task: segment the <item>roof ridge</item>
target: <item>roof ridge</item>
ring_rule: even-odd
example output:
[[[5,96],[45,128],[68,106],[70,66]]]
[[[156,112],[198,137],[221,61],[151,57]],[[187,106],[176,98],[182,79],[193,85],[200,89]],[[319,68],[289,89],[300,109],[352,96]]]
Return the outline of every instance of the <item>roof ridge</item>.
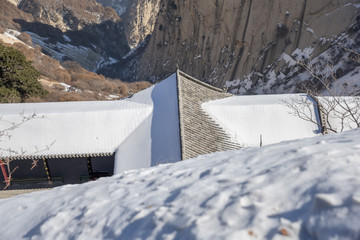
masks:
[[[182,70],[177,69],[178,74],[186,78],[187,79],[199,84],[212,90],[223,93],[231,95],[233,94],[226,93],[223,89],[216,87],[204,82],[197,79],[189,75],[184,72],[180,71]]]

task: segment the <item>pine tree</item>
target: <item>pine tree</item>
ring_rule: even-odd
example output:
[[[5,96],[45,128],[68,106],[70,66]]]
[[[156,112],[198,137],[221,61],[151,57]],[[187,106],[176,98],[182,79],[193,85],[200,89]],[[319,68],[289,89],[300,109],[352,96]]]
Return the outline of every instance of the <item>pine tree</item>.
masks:
[[[13,48],[4,46],[5,45],[0,44],[0,102],[22,102],[26,101],[30,97],[42,97],[46,95],[47,91],[44,90],[38,80],[40,73],[33,67],[32,67],[30,62],[26,60],[25,56],[19,51]]]

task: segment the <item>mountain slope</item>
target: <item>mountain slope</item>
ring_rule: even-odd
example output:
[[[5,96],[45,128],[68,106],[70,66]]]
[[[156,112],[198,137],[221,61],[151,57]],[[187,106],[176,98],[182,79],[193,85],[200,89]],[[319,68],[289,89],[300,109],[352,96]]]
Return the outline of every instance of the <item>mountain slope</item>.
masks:
[[[357,1],[349,0],[336,1],[332,0],[312,1],[303,0],[299,3],[280,0],[266,2],[258,0],[242,1],[229,0],[185,2],[178,0],[162,1],[157,23],[151,39],[141,63],[144,68],[140,69],[139,76],[161,76],[164,72],[173,70],[178,63],[180,68],[200,79],[208,81],[217,86],[223,86],[228,80],[242,79],[243,75],[247,75],[253,70],[263,72],[266,66],[270,65],[284,52],[289,55],[297,49],[314,48],[313,56],[317,56],[329,47],[333,42],[332,37],[340,34],[348,27],[356,21],[360,6]]]
[[[329,82],[332,89],[335,94],[344,95],[352,95],[358,91],[360,82],[359,74],[360,70],[360,17],[358,17],[355,23],[340,35],[323,41],[328,41],[331,43],[330,47],[318,55],[315,48],[309,47],[302,50],[297,49],[290,54],[283,53],[272,63],[264,67],[264,71],[254,69],[247,75],[241,78],[226,82],[229,91],[235,94],[266,94],[290,92],[304,92],[303,86],[314,81],[313,74],[319,77],[325,82]],[[320,93],[325,90],[324,86],[319,86]],[[302,65],[306,65],[309,71],[306,71]]]
[[[47,1],[41,0],[18,1],[17,8],[11,15],[7,16],[8,21],[1,24],[4,29],[14,29],[23,32],[27,32],[32,36],[34,44],[39,45],[43,48],[43,52],[61,62],[68,60],[74,60],[90,71],[95,71],[103,65],[115,62],[130,50],[128,46],[122,22],[115,10],[109,7],[105,7],[93,0],[89,1],[85,0],[78,1],[66,0],[61,2],[54,0]],[[5,1],[0,8],[9,9],[12,3]],[[5,9],[1,15],[6,15]],[[33,18],[29,19],[28,14]]]
[[[357,0],[329,0],[292,2],[281,0],[265,2],[258,0],[201,0],[197,1],[163,0],[103,0],[79,1],[67,0],[60,3],[55,0],[30,0],[18,2],[19,11],[27,16],[20,17],[11,25],[20,30],[29,32],[33,38],[34,43],[42,46],[45,53],[60,61],[73,60],[79,63],[88,70],[94,71],[109,77],[130,81],[146,80],[156,82],[174,71],[177,65],[182,70],[195,77],[219,87],[228,86],[233,93],[243,94],[264,93],[286,93],[299,91],[296,86],[300,78],[293,79],[293,71],[298,72],[292,65],[293,60],[298,60],[295,55],[308,56],[310,61],[321,55],[332,46],[346,42],[354,41],[351,50],[356,51],[360,45],[355,41],[356,37],[351,31],[353,24],[359,21],[360,6]],[[273,79],[274,75],[278,79],[275,84],[268,84],[269,79]],[[1,19],[2,26],[6,25],[6,21]],[[350,38],[345,41],[343,34]],[[311,49],[311,54],[303,54]],[[291,85],[286,83],[292,78]],[[346,58],[340,58],[346,64]],[[119,21],[119,14],[124,21]]]

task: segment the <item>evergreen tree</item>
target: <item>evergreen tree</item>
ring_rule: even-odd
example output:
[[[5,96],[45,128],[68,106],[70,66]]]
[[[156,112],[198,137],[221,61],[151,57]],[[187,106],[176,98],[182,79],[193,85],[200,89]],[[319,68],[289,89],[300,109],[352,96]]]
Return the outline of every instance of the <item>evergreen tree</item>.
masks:
[[[31,66],[30,62],[26,60],[25,56],[19,51],[13,48],[4,46],[5,45],[0,44],[0,102],[23,102],[30,97],[43,97],[47,93],[42,87],[38,80],[40,74],[35,68]]]

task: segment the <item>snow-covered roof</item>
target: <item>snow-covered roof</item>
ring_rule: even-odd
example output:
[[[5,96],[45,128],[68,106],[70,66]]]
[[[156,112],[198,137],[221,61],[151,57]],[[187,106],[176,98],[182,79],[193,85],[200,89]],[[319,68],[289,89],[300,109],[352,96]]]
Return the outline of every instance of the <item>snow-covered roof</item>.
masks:
[[[0,157],[29,158],[45,156],[58,157],[69,157],[85,155],[92,155],[97,156],[113,154],[120,143],[126,139],[152,112],[152,106],[150,105],[128,101],[105,101],[101,102],[73,102],[51,103],[11,104],[0,104],[0,110],[1,114],[0,129],[10,129],[0,138],[1,142]]]
[[[124,100],[152,106],[152,110],[143,123],[124,141],[119,145],[116,151],[115,162],[115,168],[114,173],[119,173],[126,170],[149,167],[164,163],[176,162],[181,160],[180,143],[179,116],[177,92],[177,87],[176,74],[173,74],[161,82],[147,89],[135,94],[131,98]]]
[[[116,152],[115,173],[126,170],[153,166],[162,163],[173,162],[181,160],[180,146],[179,117],[176,74],[173,74],[163,81],[145,90],[135,94],[130,98],[118,101],[78,102],[9,104],[0,104],[1,119],[0,124],[0,130],[9,129],[1,134],[0,158],[10,157],[16,159],[47,157],[51,158],[112,155]]]
[[[221,89],[214,87],[198,80],[178,70],[177,75],[179,106],[180,125],[181,133],[181,143],[182,159],[189,159],[197,156],[214,152],[238,149],[241,146],[235,142],[230,138],[229,134],[225,131],[202,109],[201,105],[206,102],[213,100],[227,98],[232,95],[226,93]]]
[[[224,129],[229,133],[234,140],[243,146],[251,147],[276,143],[281,141],[312,137],[321,133],[321,129],[315,124],[311,122],[303,120],[293,114],[287,104],[292,102],[295,99],[310,99],[307,95],[301,94],[291,94],[287,95],[266,95],[244,96],[234,96],[224,99],[207,102],[202,105],[204,110]],[[318,121],[316,105],[314,103],[308,110],[311,115]]]
[[[323,117],[327,128],[327,132],[331,133],[332,131],[339,132],[345,131],[357,128],[359,126],[356,124],[360,123],[360,97],[348,96],[338,96],[334,97],[330,96],[319,97],[318,100],[319,103],[323,109]]]
[[[232,142],[228,134],[221,129],[201,107],[201,104],[207,101],[232,96],[216,88],[201,82],[179,71],[161,82],[124,100],[108,102],[77,102],[53,103],[1,104],[0,109],[2,120],[0,124],[0,129],[10,129],[6,135],[0,138],[1,142],[0,157],[24,158],[98,156],[115,154],[115,173],[131,169],[153,166],[161,163],[174,162],[212,152],[240,148],[237,144]],[[16,129],[11,127],[20,124]]]
[[[241,147],[265,145],[288,140],[310,137],[321,134],[321,126],[316,103],[308,96],[303,94],[279,95],[233,96],[193,78],[179,71],[161,82],[126,99],[118,101],[13,104],[0,104],[1,119],[0,124],[0,158],[8,157],[17,158],[64,157],[97,156],[115,154],[115,174],[126,170],[153,166],[161,163],[174,162],[214,152],[237,149]],[[287,103],[297,104],[299,99],[312,103],[305,110],[313,117],[315,123],[303,120],[293,114]]]

